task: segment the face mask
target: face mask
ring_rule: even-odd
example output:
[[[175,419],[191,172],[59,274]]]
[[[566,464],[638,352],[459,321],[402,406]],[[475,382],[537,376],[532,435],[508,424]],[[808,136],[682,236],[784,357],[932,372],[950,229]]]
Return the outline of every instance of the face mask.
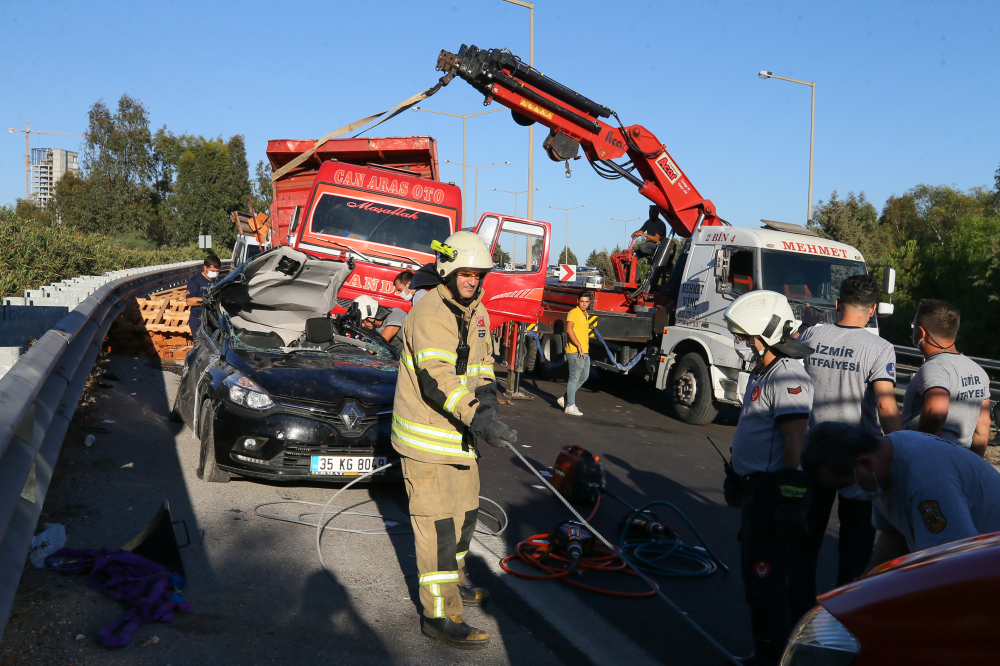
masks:
[[[207,271],[207,277],[210,279],[215,279],[218,275],[218,271]]]
[[[755,365],[757,361],[754,351],[748,341],[736,341],[734,344],[734,349],[745,367]]]
[[[868,491],[858,485],[857,480],[857,471],[855,467],[855,486],[859,488],[868,497],[869,501],[873,501],[877,498],[883,494],[884,490],[879,484],[877,478],[873,472],[873,477],[875,480],[877,487],[875,491]]]
[[[406,292],[404,291],[399,293],[399,295],[403,300],[407,301],[411,301],[413,297],[413,293],[411,292]]]

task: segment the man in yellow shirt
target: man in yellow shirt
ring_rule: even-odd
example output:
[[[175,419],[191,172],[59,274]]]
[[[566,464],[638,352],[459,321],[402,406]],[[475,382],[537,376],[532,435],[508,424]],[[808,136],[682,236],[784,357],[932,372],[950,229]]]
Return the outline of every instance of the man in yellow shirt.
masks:
[[[582,412],[576,407],[575,400],[576,392],[589,377],[591,363],[589,353],[589,331],[588,311],[591,305],[592,297],[590,291],[582,291],[578,298],[578,306],[570,311],[567,315],[566,320],[567,342],[565,348],[565,354],[569,369],[569,375],[565,397],[558,400],[559,405],[567,415],[582,416]]]

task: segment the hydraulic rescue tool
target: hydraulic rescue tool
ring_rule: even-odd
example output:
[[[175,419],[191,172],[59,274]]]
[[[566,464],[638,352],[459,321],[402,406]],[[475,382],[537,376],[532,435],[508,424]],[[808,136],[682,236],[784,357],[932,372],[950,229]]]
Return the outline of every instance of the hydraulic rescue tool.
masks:
[[[587,450],[577,444],[560,451],[553,469],[553,486],[572,502],[587,503],[593,503],[598,500],[600,491],[606,485],[605,472],[597,457]]]
[[[567,577],[571,572],[617,571],[636,576],[626,567],[633,567],[647,574],[669,577],[698,577],[710,575],[720,568],[729,570],[714,554],[686,516],[672,504],[660,501],[651,502],[638,509],[605,488],[605,472],[599,457],[580,446],[574,445],[560,451],[553,469],[553,487],[569,502],[594,504],[586,521],[569,520],[559,524],[550,534],[537,534],[522,541],[515,547],[515,554],[502,559],[501,566],[507,572],[520,577],[539,580],[561,579],[574,586],[608,595],[629,597],[650,596],[657,593],[656,588],[642,592],[626,592],[594,587]],[[612,549],[601,543],[597,543],[589,523],[595,517],[605,494],[628,508],[619,525],[621,535],[617,547]],[[652,510],[655,505],[671,509],[682,519],[701,542],[701,546],[689,546],[683,542],[679,533],[673,527],[662,522]],[[531,574],[511,568],[509,563],[516,559],[544,573]]]

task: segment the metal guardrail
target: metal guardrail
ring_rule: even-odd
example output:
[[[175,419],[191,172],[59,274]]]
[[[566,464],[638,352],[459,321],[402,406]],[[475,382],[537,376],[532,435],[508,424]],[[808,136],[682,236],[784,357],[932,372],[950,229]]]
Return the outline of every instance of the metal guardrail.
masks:
[[[901,375],[906,375],[907,384],[923,362],[923,355],[920,349],[898,345],[894,347],[897,358],[896,368],[897,372],[897,380],[902,380]],[[980,365],[985,370],[989,371],[1000,372],[1000,361],[977,357],[967,357]],[[991,404],[996,404],[1000,399],[1000,382],[991,378],[990,387],[990,394]],[[915,364],[906,364],[898,362],[900,357],[910,357],[920,360]],[[901,383],[897,383],[896,394],[901,398],[907,385]]]
[[[36,526],[63,440],[88,377],[112,322],[136,297],[186,282],[203,264],[199,261],[150,268],[109,282],[88,296],[41,337],[0,380],[0,640],[6,626]]]

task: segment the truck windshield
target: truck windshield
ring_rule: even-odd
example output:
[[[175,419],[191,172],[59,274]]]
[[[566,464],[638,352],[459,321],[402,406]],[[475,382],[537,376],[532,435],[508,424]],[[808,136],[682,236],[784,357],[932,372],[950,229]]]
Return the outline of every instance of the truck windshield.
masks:
[[[450,220],[444,216],[406,208],[393,204],[383,204],[327,193],[321,196],[312,215],[311,233],[336,236],[431,253],[430,243],[434,240],[443,240],[450,235]]]
[[[865,274],[866,270],[863,262],[830,257],[801,254],[771,250],[762,250],[762,288],[784,294],[787,298],[812,305],[833,307],[839,295],[840,286],[844,279],[852,275]]]

